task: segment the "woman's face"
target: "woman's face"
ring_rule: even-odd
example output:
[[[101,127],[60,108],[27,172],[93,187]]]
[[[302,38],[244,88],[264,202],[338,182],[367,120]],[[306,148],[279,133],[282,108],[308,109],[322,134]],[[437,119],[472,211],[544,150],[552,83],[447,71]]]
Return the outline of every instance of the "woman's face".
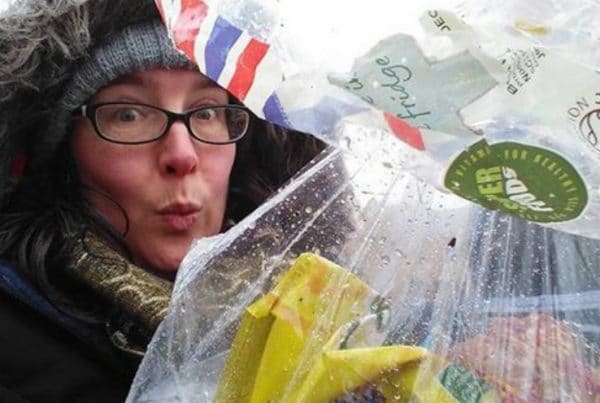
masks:
[[[137,264],[147,269],[174,274],[193,239],[216,234],[220,231],[225,211],[229,179],[235,155],[235,144],[213,145],[201,143],[191,137],[183,122],[174,122],[165,136],[151,143],[132,145],[115,144],[103,139],[97,135],[89,119],[78,119],[72,138],[72,146],[82,182],[91,190],[85,194],[90,201],[111,224],[123,234],[127,225],[121,207],[127,215],[129,227],[124,239]],[[195,107],[228,103],[228,94],[201,74],[195,71],[158,69],[135,73],[122,77],[100,90],[92,99],[91,103],[110,102],[132,102],[148,104],[176,112],[182,112]]]

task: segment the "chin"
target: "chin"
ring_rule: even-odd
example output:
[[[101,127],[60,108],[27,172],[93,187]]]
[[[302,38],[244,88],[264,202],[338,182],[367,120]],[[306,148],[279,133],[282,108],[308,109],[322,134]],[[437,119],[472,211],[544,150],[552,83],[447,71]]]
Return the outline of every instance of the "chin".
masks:
[[[166,238],[150,238],[144,243],[137,242],[131,245],[131,251],[133,255],[135,264],[148,271],[159,275],[163,277],[174,277],[190,247],[191,242],[191,238],[183,237],[178,239]]]
[[[164,256],[167,254],[154,258],[150,257],[135,263],[142,267],[142,268],[159,276],[165,278],[172,280],[174,279],[177,273],[180,264],[183,259],[183,255],[171,256]]]

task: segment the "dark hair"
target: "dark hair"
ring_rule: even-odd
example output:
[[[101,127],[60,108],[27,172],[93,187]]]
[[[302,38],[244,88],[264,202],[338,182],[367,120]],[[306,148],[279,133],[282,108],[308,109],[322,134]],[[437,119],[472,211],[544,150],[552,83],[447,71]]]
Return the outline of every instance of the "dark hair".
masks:
[[[121,237],[91,205],[83,196],[83,188],[79,180],[68,143],[65,141],[59,148],[46,169],[26,172],[0,214],[0,255],[23,274],[54,303],[70,311],[78,311],[68,309],[70,298],[65,297],[65,289],[72,286],[60,268],[66,266],[69,253],[75,241],[87,228],[92,227],[106,238],[110,238],[117,246],[122,244]]]
[[[236,222],[247,215],[265,200],[325,148],[325,144],[313,136],[303,133],[284,129],[276,125],[270,124],[255,118],[249,133],[238,143],[238,149],[231,176],[227,216]]]
[[[84,194],[87,188],[80,182],[68,140],[65,140],[49,163],[47,169],[26,173],[0,214],[0,255],[19,270],[51,300],[64,310],[83,319],[94,317],[82,312],[80,308],[81,300],[75,306],[72,296],[80,288],[64,274],[70,252],[75,242],[89,229],[99,234],[124,255],[131,260],[122,236],[97,211],[87,200]],[[313,136],[283,129],[255,118],[248,134],[239,142],[230,179],[230,192],[225,219],[236,223],[251,212],[324,148],[324,144]]]

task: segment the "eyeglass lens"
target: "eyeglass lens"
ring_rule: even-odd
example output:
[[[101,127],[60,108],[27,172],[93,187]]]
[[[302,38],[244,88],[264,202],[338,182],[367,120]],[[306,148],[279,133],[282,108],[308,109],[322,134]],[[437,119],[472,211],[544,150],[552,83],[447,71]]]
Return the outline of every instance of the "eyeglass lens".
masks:
[[[120,142],[131,142],[131,143],[148,141],[158,138],[163,134],[168,123],[169,118],[164,111],[149,106],[129,104],[111,104],[99,106],[96,110],[95,118],[98,130],[106,138]],[[238,139],[245,134],[249,124],[249,116],[247,111],[242,108],[227,106],[216,106],[197,109],[190,114],[189,125],[193,135],[202,140],[213,143],[227,143]]]

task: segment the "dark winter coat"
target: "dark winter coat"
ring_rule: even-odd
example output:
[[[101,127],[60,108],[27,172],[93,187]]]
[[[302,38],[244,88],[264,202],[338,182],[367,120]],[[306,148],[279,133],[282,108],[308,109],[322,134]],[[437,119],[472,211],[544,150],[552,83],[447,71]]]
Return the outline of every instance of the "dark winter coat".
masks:
[[[137,357],[119,351],[110,343],[103,325],[85,325],[60,312],[41,294],[8,265],[0,263],[0,402],[107,402],[124,402],[138,363]]]

